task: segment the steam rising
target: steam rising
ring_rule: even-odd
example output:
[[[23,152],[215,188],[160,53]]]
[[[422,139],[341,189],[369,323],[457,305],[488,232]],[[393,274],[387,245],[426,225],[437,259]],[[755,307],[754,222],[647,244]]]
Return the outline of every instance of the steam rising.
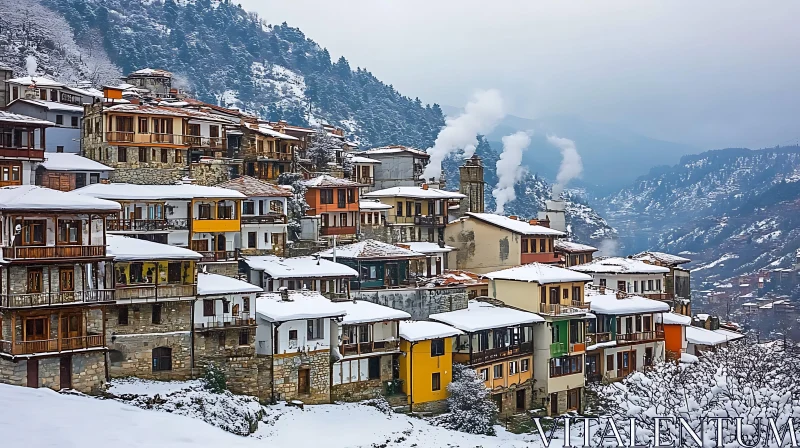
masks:
[[[604,239],[598,246],[598,256],[603,256],[610,257],[618,255],[619,248],[619,244],[617,240],[611,239]]]
[[[522,177],[524,170],[521,165],[523,152],[531,144],[531,139],[528,133],[524,132],[519,132],[502,138],[503,150],[498,161],[496,163],[496,171],[499,178],[498,182],[492,193],[496,200],[496,214],[503,214],[505,205],[516,198],[514,186]]]
[[[499,91],[493,89],[489,90],[476,92],[470,102],[466,105],[463,113],[455,118],[446,118],[446,125],[439,133],[433,147],[426,149],[430,157],[430,162],[427,166],[422,176],[423,179],[437,179],[441,176],[442,161],[453,152],[463,148],[465,158],[472,157],[478,144],[477,135],[490,133],[505,115],[503,101]]]
[[[569,139],[554,136],[548,136],[548,142],[561,150],[562,156],[562,161],[556,179],[556,183],[553,187],[553,199],[558,199],[569,181],[580,176],[583,171],[583,166],[581,157],[578,152],[573,141]]]
[[[30,55],[26,57],[26,66],[27,72],[30,77],[34,77],[36,73],[38,66],[35,56],[31,55]]]

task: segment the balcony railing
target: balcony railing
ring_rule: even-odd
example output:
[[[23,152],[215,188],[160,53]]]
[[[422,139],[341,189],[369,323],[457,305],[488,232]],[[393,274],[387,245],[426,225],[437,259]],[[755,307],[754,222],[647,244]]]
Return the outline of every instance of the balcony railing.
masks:
[[[234,261],[238,260],[239,256],[238,249],[233,251],[199,251],[202,257],[200,261],[203,262],[226,261]]]
[[[418,215],[414,217],[414,224],[422,226],[438,226],[445,225],[444,217],[440,216],[426,216]]]
[[[254,317],[250,317],[249,313],[243,313],[238,316],[213,316],[205,317],[206,321],[204,322],[195,322],[195,328],[202,330],[225,329],[238,327],[255,326],[256,322]]]
[[[3,249],[3,258],[16,260],[29,259],[79,258],[94,257],[106,257],[106,247],[101,245],[75,245],[71,246],[23,246],[7,247]]]
[[[327,236],[340,235],[356,234],[356,227],[354,226],[335,227],[329,226],[321,227],[320,230],[321,235]]]
[[[568,348],[567,343],[561,342],[558,342],[550,344],[550,357],[553,358],[560,357],[568,354]]]
[[[201,148],[206,148],[224,150],[225,146],[221,137],[204,137],[200,136],[186,135],[184,138],[187,144],[192,147]]]
[[[117,285],[115,298],[117,302],[130,301],[154,301],[188,297],[194,297],[196,294],[196,284],[161,284],[159,285],[149,284],[143,285]]]
[[[18,308],[41,307],[57,305],[65,305],[74,304],[111,302],[115,300],[115,291],[108,289],[101,289],[99,290],[78,291],[70,292],[50,292],[36,293],[14,294],[6,294],[0,295],[0,308]]]
[[[7,158],[37,159],[44,159],[45,149],[28,148],[6,147],[0,147],[0,156]]]
[[[369,185],[373,185],[374,183],[374,178],[372,177],[368,177],[350,176],[350,180],[363,184]]]
[[[291,153],[273,152],[269,152],[263,151],[258,153],[258,157],[261,159],[267,160],[290,161],[292,161],[293,158]]]
[[[368,342],[348,344],[342,344],[340,347],[340,353],[344,356],[349,356],[381,352],[391,352],[399,350],[399,341],[371,341],[373,342]]]
[[[587,334],[586,337],[586,345],[595,345],[601,343],[610,342],[612,339],[612,335],[609,331],[605,333],[601,333]]]
[[[134,138],[135,136],[134,132],[112,131],[108,131],[110,132],[106,132],[106,140],[112,143],[117,142],[126,143],[130,143],[134,142]]]
[[[483,351],[473,352],[471,356],[471,364],[481,364],[490,361],[494,361],[504,359],[510,357],[528,353],[533,353],[533,342],[525,342],[519,345],[518,345],[488,349]]]
[[[109,231],[130,231],[128,232],[141,231],[145,232],[152,231],[185,230],[188,230],[188,219],[163,219],[159,220],[141,219],[107,219],[106,229]]]
[[[550,315],[566,315],[583,314],[589,311],[589,306],[581,302],[573,301],[570,305],[562,304],[555,304],[539,303],[539,313]]]
[[[664,339],[664,331],[644,331],[646,332],[624,333],[617,333],[616,338],[617,343],[628,343],[648,341]]]
[[[248,216],[242,216],[241,219],[242,224],[287,224],[287,219],[285,215],[272,214],[274,215]]]
[[[75,337],[28,341],[15,341],[12,345],[12,342],[7,340],[0,341],[0,352],[15,355],[35,354],[85,349],[92,348],[100,348],[105,346],[105,340],[102,334]]]

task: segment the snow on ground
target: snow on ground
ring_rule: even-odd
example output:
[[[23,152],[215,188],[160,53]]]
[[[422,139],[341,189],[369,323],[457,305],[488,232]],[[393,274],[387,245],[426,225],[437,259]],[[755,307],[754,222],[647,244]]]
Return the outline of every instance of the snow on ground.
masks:
[[[151,381],[134,378],[125,378],[111,381],[107,390],[110,393],[118,396],[125,395],[141,395],[151,397],[156,395],[165,396],[172,393],[191,388],[197,387],[201,387],[201,382],[198,380],[186,381]]]

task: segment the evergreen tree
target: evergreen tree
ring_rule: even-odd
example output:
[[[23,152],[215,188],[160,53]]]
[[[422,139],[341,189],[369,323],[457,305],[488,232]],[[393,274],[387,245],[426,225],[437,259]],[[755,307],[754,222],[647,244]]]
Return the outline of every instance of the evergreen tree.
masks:
[[[213,363],[209,363],[206,367],[202,381],[204,388],[214,393],[221,393],[227,390],[227,379],[223,370]]]
[[[288,226],[289,238],[292,240],[298,240],[301,230],[301,219],[306,213],[310,207],[306,201],[305,196],[307,189],[303,182],[303,176],[299,173],[287,173],[279,174],[277,181],[278,185],[284,185],[291,186],[293,192],[292,196],[288,198],[287,205],[289,219]]]
[[[484,383],[477,375],[475,370],[460,364],[454,364],[452,380],[447,388],[449,395],[447,401],[450,412],[437,418],[434,423],[449,429],[473,434],[496,435],[495,426],[497,419],[497,408],[494,402],[489,398],[489,392]]]
[[[307,156],[311,161],[315,171],[322,172],[329,171],[329,162],[335,161],[335,151],[341,148],[340,142],[329,134],[323,127],[319,127],[312,137],[307,150]]]

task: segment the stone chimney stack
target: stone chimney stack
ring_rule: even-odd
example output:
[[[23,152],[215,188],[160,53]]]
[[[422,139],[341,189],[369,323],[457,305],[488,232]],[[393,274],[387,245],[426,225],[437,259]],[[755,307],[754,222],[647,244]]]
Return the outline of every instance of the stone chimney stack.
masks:
[[[470,158],[465,160],[463,165],[459,167],[460,175],[460,192],[467,196],[460,204],[460,214],[463,216],[466,212],[485,213],[484,190],[484,168],[481,158],[475,154]]]

